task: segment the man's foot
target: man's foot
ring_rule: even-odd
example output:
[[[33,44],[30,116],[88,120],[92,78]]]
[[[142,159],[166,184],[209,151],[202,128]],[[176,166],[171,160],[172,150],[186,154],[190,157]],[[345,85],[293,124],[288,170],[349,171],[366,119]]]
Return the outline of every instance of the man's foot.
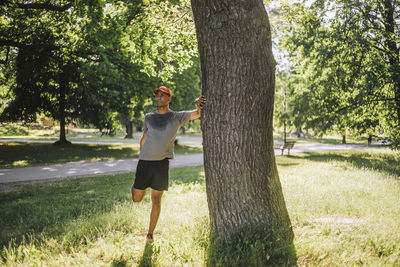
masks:
[[[146,237],[146,241],[149,242],[153,242],[154,241],[153,238],[153,234],[149,233],[148,233]]]

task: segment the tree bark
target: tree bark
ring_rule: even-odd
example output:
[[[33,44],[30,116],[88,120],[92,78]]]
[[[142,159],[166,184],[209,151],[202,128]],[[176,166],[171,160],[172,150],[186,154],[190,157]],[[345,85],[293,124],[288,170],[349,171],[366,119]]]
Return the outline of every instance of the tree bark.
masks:
[[[133,139],[133,125],[132,121],[129,121],[126,125],[126,132],[127,134],[126,133],[125,139]]]
[[[270,29],[268,17],[262,0],[237,1],[231,0],[192,0],[192,7],[194,15],[201,62],[203,93],[207,100],[202,117],[201,125],[203,134],[205,176],[212,237],[227,238],[234,233],[243,232],[261,225],[266,225],[273,231],[281,232],[280,238],[287,244],[292,244],[293,232],[285,203],[274,155],[272,129],[274,89],[275,83],[275,61],[272,54]]]
[[[368,145],[369,147],[372,143],[372,140],[373,136],[370,134],[368,137]]]
[[[66,133],[65,128],[66,124],[65,122],[66,118],[65,113],[66,106],[65,108],[66,100],[66,92],[68,84],[67,75],[64,70],[64,67],[59,68],[62,70],[59,75],[59,88],[60,92],[59,99],[59,110],[58,115],[60,123],[60,133],[59,140],[53,144],[58,145],[71,145],[71,141],[70,143],[66,138]]]
[[[284,125],[284,143],[286,143],[286,135],[287,137],[286,128],[286,120],[285,118]]]

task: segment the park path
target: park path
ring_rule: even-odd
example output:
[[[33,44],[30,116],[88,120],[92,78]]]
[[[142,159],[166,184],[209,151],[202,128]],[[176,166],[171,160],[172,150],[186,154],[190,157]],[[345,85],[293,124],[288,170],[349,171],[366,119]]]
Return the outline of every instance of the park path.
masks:
[[[78,177],[82,177],[106,174],[117,173],[131,172],[136,170],[138,159],[121,159],[117,160],[85,161],[55,164],[39,166],[12,168],[0,169],[0,185],[9,183],[18,184],[27,182],[31,183],[41,181],[47,181],[60,179]],[[174,159],[170,161],[170,168],[188,166],[197,166],[203,164],[203,154],[192,154],[188,155],[176,155]]]
[[[122,173],[135,171],[138,159],[122,159],[118,160],[85,161],[46,165],[42,166],[24,167],[0,169],[0,192],[16,184],[31,183],[42,181],[48,181],[68,178],[92,176],[115,173]],[[306,144],[296,144],[291,153],[340,150],[348,150],[365,148],[368,146],[362,145],[339,145],[312,143]],[[203,165],[203,154],[191,154],[189,155],[176,155],[174,159],[170,161],[170,168],[189,166],[196,166]],[[281,150],[275,150],[276,156],[281,154]],[[193,139],[191,142],[199,142]]]

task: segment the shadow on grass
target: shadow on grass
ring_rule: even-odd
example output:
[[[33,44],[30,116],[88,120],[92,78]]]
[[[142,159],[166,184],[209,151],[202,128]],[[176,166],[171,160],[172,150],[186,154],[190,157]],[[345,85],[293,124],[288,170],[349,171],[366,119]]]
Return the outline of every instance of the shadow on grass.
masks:
[[[159,254],[159,247],[154,247],[151,243],[147,242],[146,243],[142,257],[138,265],[140,267],[149,267],[154,266],[154,264],[157,260],[157,258]]]
[[[108,216],[116,207],[131,201],[130,189],[135,177],[135,173],[126,173],[124,174],[108,175],[74,179],[18,186],[16,191],[5,193],[0,193],[0,248],[8,247],[9,242],[13,239],[13,246],[17,247],[24,241],[33,240],[40,243],[44,236],[49,236],[61,242],[68,247],[73,247],[82,243],[87,238],[94,240],[108,230],[109,224],[115,230],[128,233],[132,231],[132,221],[124,216]],[[170,175],[175,183],[183,184],[204,183],[204,178],[201,174],[203,167],[197,167],[175,168],[170,170]],[[149,192],[142,202],[150,203]]]
[[[312,152],[314,153],[305,153],[301,156],[291,155],[290,158],[297,159],[304,159],[312,161],[323,162],[328,162],[332,161],[343,162],[360,169],[369,169],[378,171],[386,174],[395,176],[398,179],[400,179],[400,155],[395,153],[373,153],[366,151],[347,151],[338,153],[334,152],[324,153]]]
[[[296,166],[301,164],[299,163],[287,163],[277,162],[278,167],[279,166],[286,167]]]
[[[44,165],[58,163],[62,163],[74,161],[98,159],[113,159],[134,158],[138,156],[138,148],[131,146],[100,145],[80,144],[74,144],[70,146],[55,146],[52,144],[30,143],[0,143],[0,168],[18,166]]]
[[[5,193],[0,193],[0,226],[0,247],[8,246],[9,241],[13,240],[17,247],[24,240],[32,239],[41,242],[42,234],[60,240],[68,246],[73,246],[80,243],[84,238],[84,234],[96,238],[97,233],[102,231],[102,222],[107,219],[106,214],[110,213],[115,206],[130,200],[130,188],[134,177],[132,173],[83,178],[19,186],[17,191]],[[120,227],[122,231],[127,231],[129,222],[122,221],[114,223],[113,227]],[[76,222],[76,233],[69,227]]]
[[[122,254],[119,258],[115,258],[111,263],[111,267],[123,267],[127,266],[127,260],[123,258]]]

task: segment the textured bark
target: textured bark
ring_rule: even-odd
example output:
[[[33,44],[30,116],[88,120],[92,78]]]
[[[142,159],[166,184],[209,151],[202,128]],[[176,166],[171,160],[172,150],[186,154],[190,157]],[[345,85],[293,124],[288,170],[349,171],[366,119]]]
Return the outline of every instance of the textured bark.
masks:
[[[68,80],[67,79],[65,71],[61,71],[60,75],[59,76],[59,88],[60,92],[59,99],[59,108],[58,115],[60,123],[60,133],[59,140],[53,144],[58,145],[71,145],[71,141],[70,143],[66,138],[66,133],[65,129],[66,123],[65,112],[66,92],[68,84]],[[64,69],[65,68],[61,67],[62,70],[64,70]]]
[[[133,125],[132,121],[129,121],[126,125],[126,132],[127,134],[126,133],[125,139],[133,139]]]
[[[204,161],[206,184],[212,234],[217,237],[228,237],[232,234],[261,225],[269,225],[272,231],[282,231],[282,239],[287,245],[292,242],[293,234],[278,175],[273,148],[272,124],[275,75],[275,63],[272,53],[269,21],[262,0],[218,0],[191,0],[195,21],[201,61],[203,93],[207,100],[201,123],[203,133]]]

